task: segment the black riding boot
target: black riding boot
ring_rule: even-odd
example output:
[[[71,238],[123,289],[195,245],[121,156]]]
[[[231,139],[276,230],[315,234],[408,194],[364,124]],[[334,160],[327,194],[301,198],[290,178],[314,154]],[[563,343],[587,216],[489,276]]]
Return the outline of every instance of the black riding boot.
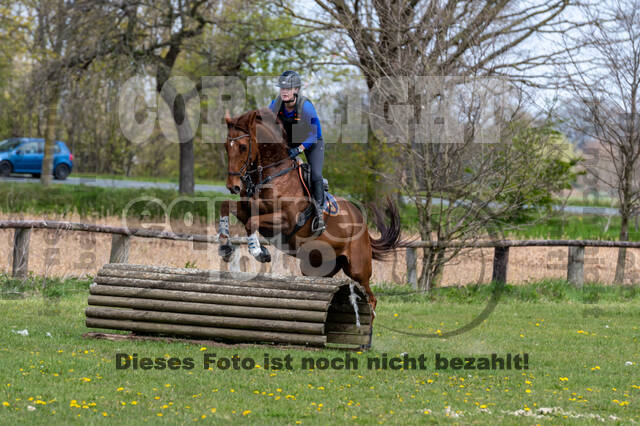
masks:
[[[316,211],[316,215],[312,222],[312,232],[323,231],[326,227],[323,217],[324,203],[324,190],[323,183],[322,179],[312,182],[312,193],[315,203]]]

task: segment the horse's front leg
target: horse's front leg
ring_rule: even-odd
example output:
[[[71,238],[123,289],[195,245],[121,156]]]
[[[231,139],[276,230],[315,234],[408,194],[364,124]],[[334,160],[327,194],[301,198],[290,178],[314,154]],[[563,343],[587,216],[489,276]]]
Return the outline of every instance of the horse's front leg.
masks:
[[[240,202],[230,200],[226,200],[221,203],[220,217],[219,221],[218,236],[221,243],[218,249],[218,253],[225,262],[230,262],[231,258],[237,247],[230,242],[229,217],[230,213],[233,213],[242,223],[246,223],[248,216],[244,207]]]
[[[259,228],[267,228],[273,230],[273,236],[283,231],[281,230],[289,226],[284,213],[269,213],[249,218],[245,225],[246,232],[249,237],[248,247],[252,256],[262,263],[270,262],[271,258],[270,254],[266,247],[262,246],[259,241],[258,232]]]

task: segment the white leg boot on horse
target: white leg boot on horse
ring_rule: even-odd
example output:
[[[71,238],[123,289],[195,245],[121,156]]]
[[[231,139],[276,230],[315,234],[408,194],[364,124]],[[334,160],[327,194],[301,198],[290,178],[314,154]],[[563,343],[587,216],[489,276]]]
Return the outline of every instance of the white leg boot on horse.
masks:
[[[229,224],[229,216],[220,216],[218,236],[220,241],[226,239],[226,242],[220,245],[218,249],[218,253],[222,258],[223,261],[228,263],[231,259],[232,256],[235,251],[236,247],[229,242],[230,237]]]
[[[258,232],[256,231],[249,236],[248,246],[250,254],[257,260],[262,263],[267,263],[271,261],[271,255],[265,247],[261,245],[259,241]]]

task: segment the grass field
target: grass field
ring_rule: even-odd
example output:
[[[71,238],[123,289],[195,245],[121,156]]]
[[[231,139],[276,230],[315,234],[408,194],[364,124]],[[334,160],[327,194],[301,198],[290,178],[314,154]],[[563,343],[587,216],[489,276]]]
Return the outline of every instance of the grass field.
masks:
[[[81,215],[93,217],[121,216],[126,208],[128,217],[162,218],[169,211],[172,218],[183,218],[187,214],[191,214],[195,218],[210,218],[213,208],[206,200],[234,198],[232,196],[210,192],[197,192],[194,198],[181,196],[177,191],[151,188],[143,189],[135,188],[129,189],[103,188],[80,185],[57,185],[46,189],[37,183],[22,183],[8,182],[0,185],[0,211],[7,213],[32,213],[44,215],[64,215],[75,212]],[[621,219],[616,216],[609,219],[603,216],[589,215],[563,215],[556,212],[547,217],[532,217],[530,222],[517,224],[509,224],[505,226],[505,235],[510,238],[553,239],[557,238],[618,240]],[[405,232],[417,232],[418,224],[415,207],[410,204],[401,209],[401,222]],[[640,231],[635,231],[635,222],[631,223],[629,235],[631,241],[640,241]],[[149,199],[159,200],[160,204],[156,202],[147,203]]]
[[[150,182],[160,182],[179,183],[179,177],[161,177],[139,176],[128,176],[109,174],[105,174],[85,172],[75,172],[71,175],[74,177],[113,180],[126,180]],[[225,181],[221,180],[203,179],[195,178],[195,183],[198,184],[225,186]]]
[[[180,195],[176,190],[153,188],[106,188],[81,185],[54,185],[46,189],[38,183],[23,183],[7,182],[0,185],[0,210],[7,213],[33,213],[45,216],[50,214],[63,215],[74,213],[91,217],[122,216],[126,210],[127,217],[163,218],[165,214],[170,214],[172,218],[184,218],[187,213],[196,218],[210,216],[213,208],[207,203],[215,198],[219,200],[234,197],[213,192],[196,192],[193,197]]]
[[[403,333],[445,333],[470,320],[482,310],[490,288],[444,289],[428,295],[410,295],[405,287],[378,288],[379,300],[372,351],[349,354],[358,361],[358,369],[340,370],[300,369],[302,359],[344,359],[345,352],[288,350],[271,347],[225,348],[178,343],[138,342],[113,342],[84,339],[83,310],[86,304],[88,281],[51,282],[43,289],[42,280],[28,286],[6,279],[2,280],[0,359],[0,421],[5,424],[24,422],[46,424],[79,421],[93,423],[104,421],[132,424],[160,421],[175,423],[239,421],[259,424],[394,423],[433,422],[511,424],[562,424],[640,421],[640,321],[640,291],[636,288],[618,288],[595,285],[586,286],[584,291],[573,290],[563,282],[545,282],[527,286],[508,287],[495,311],[481,325],[464,334],[446,339],[432,339],[408,336]],[[500,356],[528,353],[528,370],[471,370],[435,369],[436,353],[443,357],[486,357],[494,353]],[[117,370],[115,360],[118,353],[153,358],[193,358],[193,370]],[[403,353],[426,359],[425,369],[367,369],[367,358],[396,357]],[[205,370],[202,363],[205,356],[252,358],[258,365],[248,370]],[[293,369],[268,370],[264,362],[265,353],[271,358],[290,356]],[[27,291],[28,298],[9,299]],[[16,332],[27,329],[28,337]]]

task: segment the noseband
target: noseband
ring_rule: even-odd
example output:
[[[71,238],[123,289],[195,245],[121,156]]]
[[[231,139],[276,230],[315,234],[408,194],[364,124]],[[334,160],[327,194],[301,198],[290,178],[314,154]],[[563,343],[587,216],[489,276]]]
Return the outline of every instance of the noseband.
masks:
[[[228,172],[228,175],[236,176],[240,176],[242,177],[246,174],[244,173],[248,167],[251,160],[251,152],[252,144],[250,139],[247,158],[240,170],[239,172]],[[228,138],[228,141],[231,142],[247,137],[250,138],[249,132],[233,138]]]

